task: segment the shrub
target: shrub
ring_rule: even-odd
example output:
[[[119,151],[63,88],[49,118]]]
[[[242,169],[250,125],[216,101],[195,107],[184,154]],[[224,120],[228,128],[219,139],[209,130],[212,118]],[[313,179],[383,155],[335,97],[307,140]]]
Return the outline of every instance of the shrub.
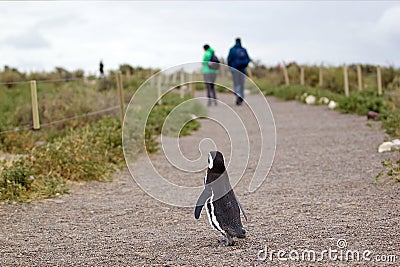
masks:
[[[400,138],[400,110],[396,109],[396,110],[390,112],[386,112],[382,117],[382,126],[386,131],[387,134]]]
[[[382,96],[378,96],[377,93],[371,90],[364,90],[360,92],[354,92],[350,93],[349,97],[344,97],[342,98],[339,106],[341,111],[345,113],[356,113],[360,115],[366,115],[370,111],[374,111],[380,113],[384,113],[388,111],[388,107],[384,100]]]
[[[7,88],[11,88],[16,87],[16,84],[14,83],[21,81],[22,79],[21,74],[16,71],[11,70],[7,70],[0,74],[0,82],[5,83],[5,85]]]
[[[382,164],[383,170],[376,175],[376,183],[378,183],[379,179],[383,177],[382,176],[390,177],[396,182],[400,182],[400,159],[396,161],[394,161],[390,159],[385,159],[387,160],[382,161]]]
[[[14,163],[12,168],[6,167],[6,163],[4,160],[1,164],[0,171],[1,175],[0,178],[0,194],[1,192],[0,200],[8,199],[13,200],[18,198],[31,189],[31,186],[34,179],[34,172],[31,166],[26,166],[23,160],[19,160]]]
[[[47,197],[59,193],[64,193],[67,191],[66,186],[66,181],[96,180],[101,181],[109,180],[109,175],[117,168],[121,167],[124,161],[122,153],[121,126],[119,120],[115,118],[108,117],[78,129],[70,129],[67,135],[56,139],[42,146],[34,147],[30,153],[7,166],[3,162],[3,167],[0,171],[0,200],[19,201],[24,201],[31,199]]]
[[[28,131],[5,136],[1,142],[11,145],[8,149],[13,150],[13,142],[18,140],[22,136],[21,140],[31,140],[29,151],[27,155],[8,165],[2,163],[0,167],[0,200],[17,201],[27,201],[38,198],[48,197],[58,193],[66,193],[68,181],[87,181],[91,180],[104,181],[110,180],[110,174],[124,165],[124,159],[122,149],[122,132],[120,120],[115,117],[106,117],[97,121],[93,121],[79,127],[67,127],[62,130],[62,134],[59,133],[52,138],[44,139],[48,142],[39,146],[34,144],[36,134],[43,138],[41,131],[37,132]],[[151,112],[147,122],[144,138],[148,152],[152,153],[158,150],[157,137],[161,132],[165,119],[174,108],[188,98],[181,99],[177,93],[169,93],[163,99],[163,105],[156,105]],[[192,101],[187,105],[182,105],[173,123],[166,125],[166,132],[172,135],[186,135],[200,127],[200,123],[191,119],[191,113],[200,116],[205,116],[205,108],[198,102]],[[133,149],[136,153],[141,150],[143,142],[143,136],[135,133],[133,137],[138,139],[131,143],[135,145]]]
[[[354,91],[350,93],[349,97],[323,89],[297,85],[291,86],[275,86],[264,80],[257,80],[256,82],[261,90],[266,95],[273,95],[284,100],[291,100],[296,99],[304,102],[304,98],[303,94],[314,95],[317,99],[316,103],[321,97],[325,97],[338,103],[339,110],[344,113],[355,113],[361,115],[366,115],[370,111],[374,111],[381,114],[380,119],[382,122],[382,128],[384,128],[389,135],[393,136],[400,137],[400,110],[396,109],[396,106],[400,104],[391,102],[392,97],[377,95],[376,91],[369,89],[364,90],[360,92]]]

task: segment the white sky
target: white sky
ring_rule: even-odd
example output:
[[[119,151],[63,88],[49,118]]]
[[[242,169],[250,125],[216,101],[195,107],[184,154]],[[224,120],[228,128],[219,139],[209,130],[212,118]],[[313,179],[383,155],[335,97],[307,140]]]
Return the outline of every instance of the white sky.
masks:
[[[113,2],[78,1],[66,2],[44,2],[0,2],[0,69],[7,65],[26,71],[35,70],[51,70],[57,65],[69,70],[82,69],[92,72],[97,71],[99,62],[102,58],[106,69],[117,68],[119,64],[126,63],[136,66],[167,68],[174,65],[201,60],[203,55],[202,45],[207,42],[215,49],[218,56],[226,56],[236,37],[240,36],[252,59],[260,60],[266,65],[274,65],[281,61],[296,61],[302,64],[323,64],[364,63],[400,66],[400,2],[392,1],[353,1],[266,2],[262,1],[250,2],[232,1],[210,2],[197,1]]]

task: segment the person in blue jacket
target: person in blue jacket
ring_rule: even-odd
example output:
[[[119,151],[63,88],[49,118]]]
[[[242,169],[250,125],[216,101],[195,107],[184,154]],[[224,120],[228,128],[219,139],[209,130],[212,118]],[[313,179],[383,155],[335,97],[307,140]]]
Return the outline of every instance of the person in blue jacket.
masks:
[[[227,61],[229,67],[230,65],[233,78],[233,85],[235,93],[237,97],[236,104],[241,105],[244,99],[244,86],[246,71],[246,69],[251,60],[248,54],[246,48],[242,47],[240,38],[236,38],[236,42],[234,46],[230,49]]]

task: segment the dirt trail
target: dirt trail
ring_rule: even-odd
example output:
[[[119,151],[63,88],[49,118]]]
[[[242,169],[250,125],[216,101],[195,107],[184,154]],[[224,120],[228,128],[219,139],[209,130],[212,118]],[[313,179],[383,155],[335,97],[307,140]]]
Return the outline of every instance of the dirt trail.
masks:
[[[396,255],[394,266],[400,265],[400,185],[389,182],[375,187],[375,176],[380,170],[380,162],[388,156],[377,152],[377,146],[384,138],[383,132],[369,128],[364,117],[340,114],[321,106],[308,106],[295,102],[283,102],[269,97],[269,102],[273,111],[277,130],[277,150],[272,169],[266,182],[254,193],[246,193],[245,185],[239,183],[235,190],[250,220],[244,224],[248,234],[246,239],[237,241],[234,247],[225,247],[217,242],[219,235],[209,226],[204,212],[199,220],[194,219],[193,208],[180,208],[167,205],[155,200],[142,191],[131,179],[128,171],[120,172],[112,183],[91,182],[73,189],[71,194],[29,204],[0,206],[0,266],[7,266],[203,266],[233,266],[294,265],[346,266],[350,264],[372,266],[380,255]],[[315,250],[316,254],[329,249],[340,250],[344,241],[348,244],[343,250],[360,251],[360,261],[329,261],[327,253],[322,262],[298,261],[279,261],[276,251],[273,258],[261,261],[256,258],[259,252],[267,246],[268,250],[296,250],[301,255],[304,250]],[[189,157],[198,158],[198,141],[213,134],[213,138],[218,148],[229,149],[227,134],[210,121],[202,120],[202,128],[193,135],[180,140],[182,152]],[[188,174],[171,167],[162,154],[151,156],[156,167],[177,181],[187,179]],[[235,107],[233,96],[221,95],[234,110],[239,110],[246,117],[246,107]],[[248,122],[250,142],[258,143],[256,126]],[[203,173],[193,174],[188,183],[201,184]],[[246,98],[251,105],[261,105],[262,101],[256,96],[251,95]],[[250,155],[248,174],[255,168],[257,158]],[[370,262],[363,260],[362,253],[366,250],[371,251]],[[229,172],[232,176],[239,171],[230,165]],[[210,112],[220,112],[221,107],[210,107]],[[145,176],[146,170],[140,170],[140,158],[136,166]]]

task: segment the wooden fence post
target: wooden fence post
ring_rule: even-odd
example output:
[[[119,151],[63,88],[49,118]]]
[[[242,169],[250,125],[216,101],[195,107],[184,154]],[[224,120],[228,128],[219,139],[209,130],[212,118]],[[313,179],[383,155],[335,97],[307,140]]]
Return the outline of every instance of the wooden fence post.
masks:
[[[153,77],[154,74],[152,70],[150,73],[150,83],[151,88],[154,88],[155,86],[155,80],[152,78],[151,77]]]
[[[348,74],[347,67],[344,63],[343,67],[344,83],[344,87],[345,95],[348,96],[349,96],[349,87]]]
[[[40,129],[40,122],[39,117],[38,106],[37,93],[36,80],[31,80],[30,83],[31,94],[32,106],[33,125],[33,129],[36,130]]]
[[[319,71],[319,86],[322,87],[323,87],[323,68],[324,67],[320,66]]]
[[[172,82],[175,86],[177,79],[177,72],[175,72],[177,71],[173,72],[172,77]]]
[[[378,64],[377,69],[377,79],[378,91],[378,95],[382,95],[382,81],[381,72],[381,68]]]
[[[181,69],[180,72],[180,97],[183,98],[184,96],[184,92],[185,94],[184,89],[185,89],[183,83],[184,85],[185,80],[184,82],[184,74],[185,74],[183,69]]]
[[[121,71],[118,71],[116,76],[117,80],[117,84],[118,92],[120,103],[121,121],[121,123],[123,123],[125,110],[124,107],[124,101],[123,90],[122,75]]]
[[[362,69],[360,64],[358,65],[357,66],[357,73],[358,83],[358,87],[359,91],[362,91]]]
[[[171,75],[166,74],[162,76],[166,77],[164,79],[164,84],[167,86],[169,86],[170,82],[169,80],[170,76]]]
[[[158,104],[161,105],[162,103],[161,97],[162,93],[162,89],[161,86],[162,80],[161,82],[162,77],[161,74],[159,74],[157,82],[157,96],[159,100],[158,99]]]
[[[247,68],[248,76],[250,79],[253,79],[252,71],[250,67]]]
[[[191,72],[189,76],[189,85],[192,99],[193,98],[195,97],[195,86],[193,82],[193,72]]]
[[[283,61],[283,70],[285,81],[285,83],[287,86],[290,85],[289,77],[288,75],[288,71],[286,67],[286,65]]]
[[[221,78],[225,78],[226,76],[226,71],[225,62],[223,57],[221,57],[220,60],[220,64],[223,64],[220,66],[219,75]]]
[[[305,73],[304,67],[301,67],[300,70],[300,83],[303,87],[305,84],[305,75],[304,71]]]

